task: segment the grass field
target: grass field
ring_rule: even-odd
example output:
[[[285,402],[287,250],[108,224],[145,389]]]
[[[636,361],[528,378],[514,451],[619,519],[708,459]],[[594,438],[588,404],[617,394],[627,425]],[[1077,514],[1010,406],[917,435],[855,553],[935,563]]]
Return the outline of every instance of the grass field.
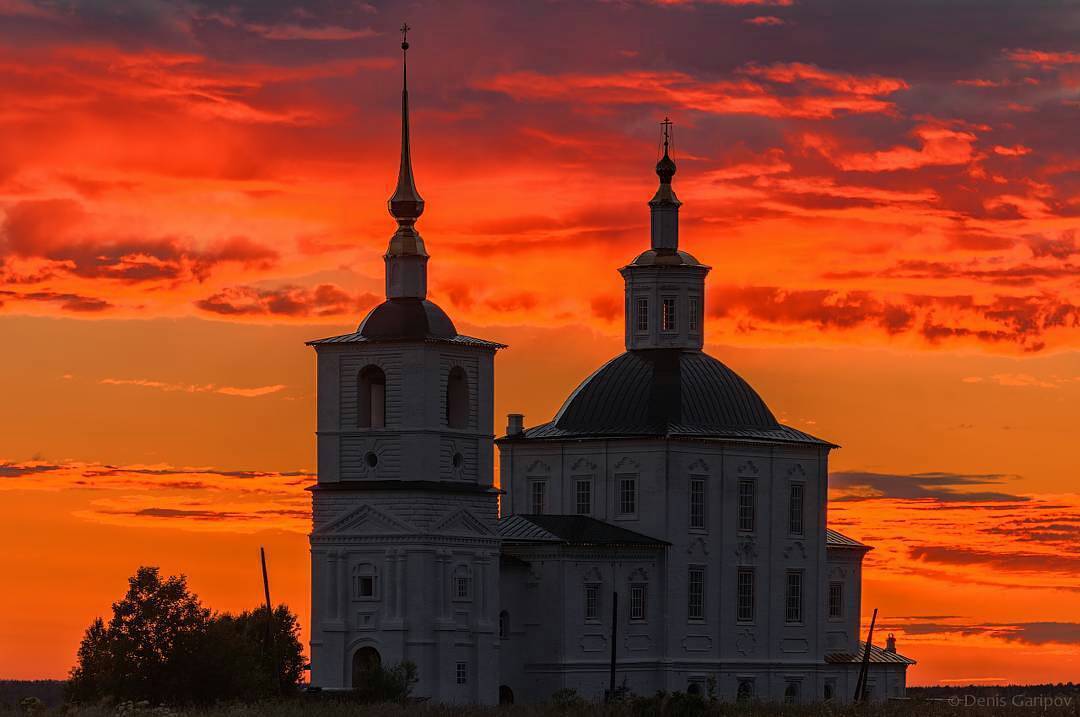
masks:
[[[302,697],[286,700],[244,704],[232,704],[203,708],[174,709],[126,704],[111,706],[63,706],[56,698],[56,683],[0,683],[0,714],[64,715],[70,717],[462,717],[474,715],[485,717],[572,717],[591,715],[615,717],[980,717],[993,715],[999,717],[1080,717],[1080,685],[1051,685],[997,688],[980,687],[934,688],[912,688],[909,700],[856,706],[829,704],[793,705],[758,703],[740,705],[723,703],[703,704],[678,694],[660,697],[634,698],[620,705],[606,706],[580,701],[575,704],[547,705],[513,705],[494,707],[450,706],[421,703],[363,705],[339,699]],[[44,688],[53,706],[38,703],[28,711],[18,703],[25,696]]]

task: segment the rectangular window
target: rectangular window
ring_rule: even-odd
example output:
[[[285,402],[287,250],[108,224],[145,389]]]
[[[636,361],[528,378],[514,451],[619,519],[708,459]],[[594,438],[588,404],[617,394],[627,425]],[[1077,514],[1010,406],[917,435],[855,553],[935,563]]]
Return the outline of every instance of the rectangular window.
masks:
[[[630,598],[629,615],[630,619],[640,621],[646,619],[646,601],[647,597],[646,584],[642,583],[635,583],[630,585]]]
[[[703,620],[705,616],[704,606],[705,586],[705,568],[700,566],[691,566],[688,571],[688,619],[693,620]]]
[[[753,532],[755,525],[755,481],[751,480],[740,480],[738,486],[738,527],[739,531],[748,532]]]
[[[786,608],[786,613],[785,618],[787,623],[801,623],[803,619],[802,608],[803,608],[802,571],[796,570],[787,571]]]
[[[454,582],[454,591],[455,599],[464,600],[469,599],[471,588],[471,578],[467,576],[456,576]]]
[[[706,526],[706,519],[705,480],[701,478],[691,478],[689,486],[689,527],[693,529],[704,529]]]
[[[462,685],[467,684],[467,663],[462,661],[456,662],[456,684]]]
[[[803,495],[804,485],[801,483],[794,483],[790,485],[789,506],[789,533],[793,535],[803,535],[803,526],[804,504]]]
[[[691,332],[697,332],[699,328],[699,301],[697,297],[689,297],[688,304],[688,330]]]
[[[534,480],[530,482],[530,512],[536,515],[543,514],[545,505],[546,484],[546,480]]]
[[[624,515],[633,515],[637,513],[636,488],[637,482],[636,478],[630,477],[623,477],[619,479],[619,514]]]
[[[640,332],[647,332],[649,329],[649,303],[647,298],[638,298],[636,302],[636,329]]]
[[[739,568],[737,575],[737,620],[741,622],[751,622],[754,618],[754,593],[755,573],[753,568]]]
[[[832,582],[829,584],[828,613],[830,618],[843,618],[843,583],[839,582]]]
[[[585,620],[599,620],[600,616],[600,584],[587,584],[585,587]]]
[[[576,513],[579,515],[590,515],[592,511],[591,508],[591,491],[592,481],[588,479],[578,479],[576,482]]]
[[[672,298],[664,298],[662,301],[662,313],[661,330],[667,332],[672,332],[677,330],[676,317],[676,299]]]
[[[375,576],[357,576],[357,595],[361,598],[373,598],[375,595]]]

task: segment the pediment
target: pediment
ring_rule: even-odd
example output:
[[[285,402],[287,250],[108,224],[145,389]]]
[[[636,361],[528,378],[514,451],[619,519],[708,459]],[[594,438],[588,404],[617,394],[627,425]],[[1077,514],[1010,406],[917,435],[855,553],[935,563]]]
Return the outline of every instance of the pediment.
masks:
[[[429,529],[429,533],[469,535],[474,536],[478,535],[487,537],[495,535],[495,531],[470,511],[464,508],[459,508],[442,518]]]
[[[375,535],[416,533],[415,529],[399,519],[369,505],[365,505],[350,511],[314,532],[313,535]]]

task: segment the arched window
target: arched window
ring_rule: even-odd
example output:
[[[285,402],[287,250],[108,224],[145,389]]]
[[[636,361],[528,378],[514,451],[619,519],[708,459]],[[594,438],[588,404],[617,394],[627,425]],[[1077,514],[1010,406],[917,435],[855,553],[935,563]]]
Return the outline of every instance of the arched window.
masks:
[[[353,593],[353,599],[360,600],[371,600],[377,598],[377,577],[375,567],[370,563],[363,563],[354,567],[352,571]]]
[[[798,700],[799,694],[799,683],[795,681],[789,681],[786,686],[784,694],[784,702],[789,703],[794,703]]]
[[[467,426],[469,414],[469,391],[467,378],[464,370],[460,367],[455,367],[450,370],[447,381],[446,394],[446,424],[452,428],[463,428]]]
[[[451,590],[451,596],[453,601],[470,601],[473,597],[472,573],[469,567],[465,565],[458,565],[454,570],[452,575]]]
[[[509,635],[509,612],[503,609],[499,614],[499,637],[502,639],[506,639]]]
[[[739,681],[737,689],[737,700],[740,702],[745,702],[754,698],[754,684],[752,680],[744,679]]]
[[[386,381],[385,374],[382,369],[374,365],[369,365],[361,370],[358,379],[357,412],[358,426],[364,428],[381,428],[385,426]]]

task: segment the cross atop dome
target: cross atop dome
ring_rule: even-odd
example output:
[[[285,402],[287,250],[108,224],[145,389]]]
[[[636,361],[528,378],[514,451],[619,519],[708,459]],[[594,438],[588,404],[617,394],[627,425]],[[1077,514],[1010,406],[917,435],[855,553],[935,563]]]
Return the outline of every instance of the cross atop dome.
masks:
[[[427,287],[426,263],[429,256],[422,238],[415,228],[415,223],[423,213],[425,204],[416,187],[411,162],[411,155],[407,77],[407,52],[410,46],[407,37],[410,27],[404,22],[401,27],[403,60],[401,119],[401,142],[399,172],[395,191],[388,201],[389,212],[398,223],[398,227],[391,239],[384,258],[386,262],[386,290],[388,299],[403,298],[425,298]]]

